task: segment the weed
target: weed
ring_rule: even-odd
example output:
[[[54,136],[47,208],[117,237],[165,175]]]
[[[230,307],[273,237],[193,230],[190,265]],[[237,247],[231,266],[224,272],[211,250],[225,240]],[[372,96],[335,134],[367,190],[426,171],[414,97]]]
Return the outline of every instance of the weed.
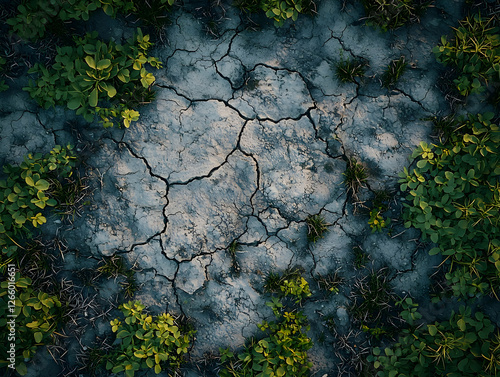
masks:
[[[4,68],[6,61],[6,60],[4,57],[0,56],[0,75],[4,76]],[[0,92],[6,91],[9,87],[5,82],[5,80],[1,79],[0,80]]]
[[[344,175],[344,179],[343,183],[346,185],[348,193],[350,193],[353,198],[357,199],[357,195],[360,189],[364,187],[368,177],[365,167],[359,163],[354,158],[350,158],[347,163],[346,171],[342,174]]]
[[[358,83],[356,80],[357,77],[364,77],[366,69],[367,64],[359,59],[350,58],[344,59],[341,53],[341,60],[336,64],[335,69],[335,73],[337,78],[343,83]]]
[[[366,359],[370,352],[370,346],[363,331],[350,330],[345,334],[340,334],[334,329],[333,333],[335,340],[334,354],[339,359],[339,363],[337,365],[339,376],[374,376],[371,370],[372,368]]]
[[[124,258],[120,255],[114,255],[110,257],[105,257],[99,262],[100,266],[96,269],[99,273],[104,275],[109,278],[116,278],[120,276],[125,276],[129,270],[126,266]]]
[[[84,269],[79,269],[74,272],[76,276],[84,287],[94,287],[98,274],[95,269],[91,268],[82,268]]]
[[[365,267],[369,260],[369,255],[362,250],[360,246],[356,246],[353,248],[354,258],[354,266],[356,269],[360,269]]]
[[[470,308],[462,306],[459,313],[452,312],[449,321],[440,322],[403,330],[398,342],[387,348],[383,351],[377,347],[373,348],[373,355],[368,356],[368,361],[372,362],[374,367],[380,371],[376,375],[385,376],[405,375],[410,377],[453,375],[466,377],[481,376],[497,376],[500,371],[500,334],[490,320],[482,313],[478,311],[472,317]]]
[[[363,324],[362,323],[361,330],[369,334],[377,340],[379,340],[381,336],[387,334],[387,331],[382,327],[377,327],[379,326],[373,327],[373,328]]]
[[[331,224],[326,223],[325,219],[321,215],[317,214],[318,215],[312,215],[308,216],[306,220],[307,228],[307,241],[315,243],[320,239],[324,237],[324,235],[328,230],[328,228]]]
[[[332,334],[336,328],[336,324],[335,319],[333,315],[328,315],[324,317],[323,322],[324,325]]]
[[[37,63],[28,72],[39,75],[36,81],[30,80],[28,87],[24,88],[42,107],[47,108],[58,105],[65,106],[83,116],[88,122],[92,122],[97,114],[104,127],[111,127],[115,124],[122,124],[128,128],[132,122],[138,120],[140,113],[130,106],[142,101],[150,95],[150,88],[155,81],[154,75],[146,70],[146,66],[161,68],[161,64],[155,57],[148,57],[148,51],[152,45],[149,35],[143,35],[141,29],[138,28],[133,38],[129,39],[125,45],[119,45],[111,41],[107,43],[98,40],[98,32],[88,33],[82,38],[74,37],[75,46],[58,47],[56,61],[51,67],[45,67]]]
[[[239,242],[237,240],[233,240],[229,247],[228,246],[228,251],[233,258],[235,257],[237,252],[239,251],[241,246]]]
[[[499,152],[500,132],[498,126],[491,123],[494,113],[486,113],[462,119],[457,123],[458,127],[445,143],[430,146],[423,142],[411,156],[417,162],[410,172],[406,167],[400,175],[401,191],[408,191],[403,216],[406,228],[412,226],[422,231],[422,240],[429,240],[437,245],[428,252],[432,255],[439,254],[445,255],[449,268],[446,277],[456,296],[470,297],[483,294],[490,294],[498,298],[497,288],[499,280],[498,269],[500,254],[498,205],[500,198],[500,183],[497,178],[500,173],[500,161]]]
[[[129,270],[129,271],[126,275],[126,279],[125,281],[120,283],[122,290],[123,293],[126,298],[130,298],[134,297],[135,294],[139,288],[139,287],[135,278],[135,271],[133,270]]]
[[[21,245],[15,240],[20,235],[31,236],[31,225],[35,228],[47,222],[41,211],[47,207],[55,207],[59,202],[47,195],[50,191],[50,184],[49,179],[55,176],[62,178],[71,176],[75,158],[72,152],[72,147],[68,145],[67,149],[57,145],[50,153],[43,155],[39,153],[34,155],[28,154],[19,166],[6,165],[2,168],[7,175],[7,180],[0,180],[0,235],[0,246],[2,250],[2,257],[12,257]]]
[[[378,327],[384,315],[388,313],[393,306],[396,297],[392,291],[386,270],[385,268],[378,271],[371,271],[368,275],[356,280],[351,296],[351,302],[348,309],[355,323],[362,325],[370,326],[374,324]]]
[[[89,188],[86,182],[88,177],[81,177],[78,173],[76,176],[68,177],[62,182],[56,179],[49,179],[50,187],[49,193],[58,203],[55,209],[55,213],[59,215],[63,221],[66,219],[72,222],[77,215],[79,218],[84,207],[90,203],[86,198],[90,195]]]
[[[146,24],[152,26],[157,34],[169,23],[169,19],[167,15],[171,10],[175,0],[134,0],[135,7],[133,12],[135,16],[136,16]]]
[[[344,279],[338,274],[338,270],[333,273],[331,273],[324,275],[318,274],[316,278],[319,288],[327,292],[327,294],[338,294],[340,290],[339,286],[344,282]]]
[[[115,279],[121,276],[125,277],[125,281],[121,282],[122,291],[126,298],[132,298],[138,289],[139,288],[136,281],[135,276],[135,271],[133,267],[131,268],[127,267],[124,258],[120,255],[116,255],[104,258],[98,263],[102,264],[97,268],[98,273],[104,275],[109,278],[113,278]]]
[[[404,56],[402,56],[398,59],[390,61],[392,62],[388,66],[384,73],[382,77],[382,86],[389,89],[389,88],[393,87],[405,71],[407,67],[407,63]]]
[[[382,31],[386,31],[390,29],[395,29],[403,26],[409,22],[417,22],[421,13],[432,3],[432,1],[424,0],[420,1],[416,0],[362,0],[367,17],[367,24],[373,26],[379,27]]]
[[[391,220],[390,218],[385,219],[382,215],[382,213],[387,209],[383,209],[385,208],[381,206],[374,208],[370,211],[370,218],[368,222],[369,225],[372,230],[372,233],[376,231],[381,232],[383,228],[387,227],[390,224]]]
[[[457,127],[457,121],[454,114],[441,117],[434,116],[436,117],[425,118],[424,120],[432,121],[433,125],[433,129],[436,133],[438,138],[441,143],[446,142],[455,131]]]
[[[260,0],[235,0],[234,5],[241,10],[252,13],[255,13],[261,10],[265,12],[267,18],[273,19],[276,27],[281,27],[289,19],[296,21],[300,13],[314,13],[316,6],[313,0],[268,0],[264,1]]]
[[[497,81],[500,73],[500,66],[497,59],[500,48],[500,34],[497,27],[495,27],[495,15],[488,19],[484,19],[479,15],[475,15],[460,21],[460,25],[455,31],[453,39],[449,42],[447,36],[442,36],[440,45],[434,47],[433,51],[438,61],[446,66],[450,65],[456,68],[458,72],[458,77],[454,82],[459,93],[465,97],[472,93],[479,93],[483,92],[490,81]]]
[[[12,275],[15,281],[14,286],[6,281],[2,282],[0,286],[0,314],[4,320],[0,324],[0,350],[4,356],[8,354],[11,338],[8,334],[15,333],[16,348],[23,351],[15,354],[13,363],[18,373],[23,377],[27,372],[26,361],[33,357],[38,347],[52,342],[52,336],[59,326],[63,317],[63,308],[58,298],[43,292],[33,290],[31,279],[21,277],[14,267],[9,267],[8,273]],[[10,302],[8,298],[12,289],[16,291],[15,307],[7,306]],[[16,317],[14,327],[6,320],[10,316]],[[8,363],[2,363],[2,367],[7,367]]]
[[[264,375],[281,377],[286,376],[302,377],[309,375],[309,370],[312,365],[307,359],[307,352],[312,346],[312,341],[306,334],[309,329],[307,325],[307,317],[300,312],[289,312],[285,311],[279,301],[275,300],[266,304],[272,307],[276,320],[271,322],[264,321],[258,327],[265,334],[264,338],[258,341],[252,338],[250,344],[246,346],[243,352],[237,355],[226,349],[220,349],[222,369],[220,371],[220,377],[232,377]]]
[[[280,274],[272,271],[266,276],[264,284],[264,291],[267,292],[271,292],[275,293],[280,291],[281,282],[282,278]]]
[[[91,347],[82,346],[82,352],[77,355],[78,364],[82,365],[82,369],[89,373],[91,377],[99,376],[102,375],[102,370],[104,370],[106,361],[106,354],[113,348],[107,344],[105,340],[99,344]]]
[[[194,335],[194,331],[184,331],[176,318],[166,312],[154,317],[142,312],[146,308],[138,301],[130,302],[118,306],[125,318],[123,322],[117,318],[110,322],[112,330],[121,341],[113,350],[106,355],[106,369],[114,373],[124,372],[127,377],[133,377],[136,371],[152,368],[158,375],[162,370],[162,364],[166,364],[171,369],[175,371],[183,364],[184,359]]]
[[[232,241],[227,250],[229,252],[231,259],[232,264],[231,265],[232,271],[238,274],[241,272],[241,268],[236,258],[236,255],[238,251],[239,251],[241,246],[239,242],[236,239]]]
[[[264,284],[264,288],[265,292],[278,293],[283,296],[291,295],[296,297],[296,303],[300,303],[300,301],[312,295],[310,291],[308,282],[301,276],[303,271],[297,268],[298,269],[287,269],[281,275],[277,273],[271,272],[269,274],[266,278]]]

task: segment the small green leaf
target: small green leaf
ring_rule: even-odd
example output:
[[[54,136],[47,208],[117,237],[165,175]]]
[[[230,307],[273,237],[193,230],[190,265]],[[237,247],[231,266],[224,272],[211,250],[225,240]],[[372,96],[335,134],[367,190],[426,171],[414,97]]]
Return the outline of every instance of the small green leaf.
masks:
[[[28,183],[28,185],[33,187],[35,184],[35,183],[32,177],[30,176],[26,176],[25,181],[27,185]]]
[[[459,319],[457,322],[457,324],[459,328],[461,331],[465,331],[466,329],[466,324],[464,320],[463,319]]]
[[[92,107],[96,107],[98,102],[98,93],[97,88],[94,88],[89,97],[89,105]]]
[[[36,343],[40,343],[41,342],[43,338],[43,334],[40,332],[35,332],[34,334],[34,338]]]
[[[102,59],[97,62],[97,66],[96,66],[98,70],[102,70],[107,68],[111,65],[111,61],[108,59]]]
[[[77,97],[73,97],[75,98],[70,99],[67,104],[68,109],[72,110],[76,110],[81,104],[81,98]]]
[[[37,181],[34,186],[37,190],[42,191],[44,191],[48,189],[50,185],[46,180],[42,179],[41,179]]]
[[[86,56],[85,59],[86,62],[90,68],[95,69],[96,69],[96,66],[94,58],[90,56]]]

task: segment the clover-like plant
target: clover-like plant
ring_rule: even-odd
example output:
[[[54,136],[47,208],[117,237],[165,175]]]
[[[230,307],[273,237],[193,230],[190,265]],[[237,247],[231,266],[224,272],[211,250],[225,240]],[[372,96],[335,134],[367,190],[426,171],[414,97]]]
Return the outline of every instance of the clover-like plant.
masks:
[[[57,177],[65,178],[71,175],[76,158],[72,151],[72,146],[68,145],[66,149],[58,145],[49,153],[45,155],[39,154],[28,154],[19,166],[6,165],[3,169],[7,176],[7,180],[0,180],[0,246],[4,255],[11,257],[19,247],[19,237],[30,234],[30,228],[44,224],[47,220],[41,211],[47,206],[53,207],[57,205],[57,201],[50,197],[50,179]]]
[[[283,26],[285,21],[289,19],[296,21],[298,17],[298,14],[303,12],[303,8],[304,4],[308,2],[307,0],[265,0],[261,2],[261,6],[267,17],[273,19],[276,27]]]
[[[161,68],[161,63],[154,57],[148,57],[147,53],[152,44],[148,35],[143,35],[141,29],[137,29],[137,33],[124,45],[120,45],[113,42],[106,43],[97,39],[97,32],[90,33],[82,38],[75,38],[75,46],[58,47],[56,61],[51,67],[47,68],[37,63],[29,72],[39,74],[36,81],[30,80],[29,86],[24,89],[44,108],[61,105],[76,111],[76,115],[82,115],[88,122],[92,122],[97,114],[104,127],[111,127],[115,124],[122,124],[127,127],[139,118],[139,112],[131,107],[137,105],[137,99],[147,95],[155,79],[154,75],[146,70],[147,65],[157,68]]]
[[[383,207],[379,207],[372,209],[370,212],[370,218],[368,222],[369,225],[372,230],[372,233],[376,231],[381,232],[383,228],[387,227],[390,224],[391,220],[390,218],[385,219],[382,214],[385,211]]]
[[[300,13],[312,13],[315,8],[315,4],[313,0],[235,0],[234,5],[238,8],[246,12],[255,13],[262,9],[268,18],[273,19],[276,27],[281,27],[289,19],[296,21]]]
[[[98,9],[102,8],[104,12],[110,16],[115,17],[119,13],[126,15],[133,13],[148,23],[153,23],[152,21],[157,19],[162,11],[168,6],[172,6],[175,0],[150,0],[146,2],[134,0],[28,0],[24,0],[17,8],[18,13],[13,17],[7,20],[7,24],[11,26],[13,31],[23,39],[34,40],[44,37],[48,30],[53,30],[55,24],[61,24],[73,20],[81,20],[88,21],[91,14]]]
[[[296,297],[296,303],[300,303],[304,299],[311,296],[312,294],[310,290],[308,282],[302,277],[302,271],[299,269],[287,269],[281,274],[271,272],[267,277],[264,284],[264,288],[266,292],[278,293],[280,295],[284,297],[290,295]]]
[[[121,341],[106,357],[106,369],[114,373],[124,372],[125,377],[133,377],[135,372],[145,369],[154,369],[156,374],[167,369],[174,372],[185,362],[184,358],[190,346],[195,332],[187,326],[181,324],[178,319],[167,313],[153,316],[143,312],[145,306],[138,301],[130,301],[119,306],[124,317],[123,321],[117,318],[110,322],[112,330]]]
[[[459,313],[452,312],[449,321],[437,322],[416,328],[404,329],[400,335],[398,342],[382,350],[376,346],[373,350],[373,354],[367,358],[378,371],[376,376],[389,377],[402,375],[410,377],[432,376],[493,377],[498,375],[500,371],[500,332],[484,314],[478,311],[473,315],[470,307],[461,306]]]
[[[283,377],[292,376],[300,377],[307,376],[312,365],[307,358],[307,352],[312,346],[312,342],[306,333],[309,329],[306,316],[300,312],[290,312],[283,309],[283,305],[275,298],[273,301],[266,304],[272,308],[277,320],[269,322],[265,321],[259,325],[259,329],[266,335],[260,340],[251,339],[250,344],[246,346],[244,351],[237,355],[228,350],[221,350],[221,362],[223,366],[219,373],[221,377],[264,376],[272,376]]]
[[[5,280],[0,285],[0,370],[14,364],[17,372],[22,376],[27,373],[26,362],[34,356],[38,347],[53,342],[53,335],[61,322],[64,311],[59,299],[46,293],[34,291],[31,285],[31,279],[21,277],[18,272],[12,274],[12,281]],[[11,343],[15,343],[15,350],[14,363],[8,360]]]
[[[453,38],[449,42],[447,36],[441,36],[441,42],[438,46],[434,47],[433,51],[438,61],[446,66],[450,66],[457,69],[458,76],[454,81],[457,89],[461,95],[466,96],[473,93],[482,93],[490,82],[500,82],[500,32],[499,28],[495,26],[495,16],[485,19],[479,15],[473,15],[466,18],[460,22],[460,26],[455,29]]]
[[[440,254],[446,257],[448,269],[446,277],[456,295],[470,297],[482,294],[492,294],[499,300],[498,288],[500,281],[500,185],[498,178],[500,171],[500,131],[498,126],[492,123],[493,113],[485,113],[458,121],[456,129],[450,136],[446,142],[432,145],[422,142],[412,155],[415,163],[413,168],[404,170],[400,175],[401,190],[408,193],[403,214],[406,228],[412,226],[422,231],[422,239],[433,241],[437,245],[429,251],[431,255]]]

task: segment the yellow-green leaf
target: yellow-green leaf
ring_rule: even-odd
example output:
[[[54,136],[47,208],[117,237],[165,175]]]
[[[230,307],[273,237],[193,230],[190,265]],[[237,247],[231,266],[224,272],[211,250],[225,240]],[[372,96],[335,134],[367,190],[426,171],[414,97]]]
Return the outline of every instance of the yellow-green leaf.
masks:
[[[98,102],[98,92],[96,88],[94,88],[89,97],[89,105],[92,107],[96,107]]]

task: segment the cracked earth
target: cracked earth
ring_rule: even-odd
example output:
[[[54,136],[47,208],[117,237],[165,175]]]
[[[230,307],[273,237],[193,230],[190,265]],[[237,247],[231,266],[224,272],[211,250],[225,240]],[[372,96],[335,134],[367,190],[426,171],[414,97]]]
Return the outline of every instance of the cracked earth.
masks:
[[[163,62],[164,68],[157,72],[156,101],[140,109],[141,119],[126,130],[102,130],[98,125],[82,126],[74,115],[61,109],[41,111],[21,92],[2,102],[1,150],[3,163],[18,163],[27,152],[48,151],[51,145],[68,143],[89,146],[87,164],[93,189],[92,205],[72,226],[61,229],[68,245],[69,269],[79,269],[86,259],[121,254],[140,272],[136,274],[140,288],[135,297],[154,310],[181,313],[191,318],[198,332],[190,356],[195,360],[222,347],[238,348],[257,331],[257,324],[271,315],[263,289],[265,275],[299,265],[315,294],[303,307],[311,322],[314,346],[310,353],[316,375],[335,375],[331,346],[315,341],[322,331],[321,316],[331,315],[345,325],[348,291],[325,300],[317,291],[316,276],[339,270],[349,280],[354,274],[352,247],[359,246],[369,254],[376,267],[389,266],[395,290],[418,297],[428,289],[428,277],[437,263],[418,242],[419,235],[396,224],[393,235],[370,232],[367,214],[357,213],[342,182],[348,159],[355,157],[369,172],[367,188],[361,191],[361,199],[369,199],[374,190],[388,189],[398,197],[398,174],[408,163],[408,157],[420,141],[430,141],[431,123],[422,119],[449,111],[449,107],[436,84],[441,69],[430,51],[457,21],[460,1],[442,0],[428,10],[421,22],[385,35],[362,24],[362,6],[349,5],[342,11],[340,1],[321,1],[316,18],[300,17],[296,25],[277,29],[263,19],[263,28],[253,31],[233,7],[221,15],[217,38],[206,34],[204,22],[192,7],[173,14],[172,23],[165,31],[168,42],[151,53]],[[365,78],[354,84],[340,84],[333,72],[342,55],[362,59],[370,64]],[[390,61],[404,55],[410,66],[392,91],[381,88],[380,77]],[[314,244],[307,244],[305,218],[320,213],[331,225],[325,238]],[[233,258],[228,248],[235,241],[241,246]],[[397,220],[399,207],[395,206],[393,218]],[[134,29],[123,28],[124,36]],[[73,133],[68,123],[80,130]],[[201,375],[192,369],[187,375]]]

